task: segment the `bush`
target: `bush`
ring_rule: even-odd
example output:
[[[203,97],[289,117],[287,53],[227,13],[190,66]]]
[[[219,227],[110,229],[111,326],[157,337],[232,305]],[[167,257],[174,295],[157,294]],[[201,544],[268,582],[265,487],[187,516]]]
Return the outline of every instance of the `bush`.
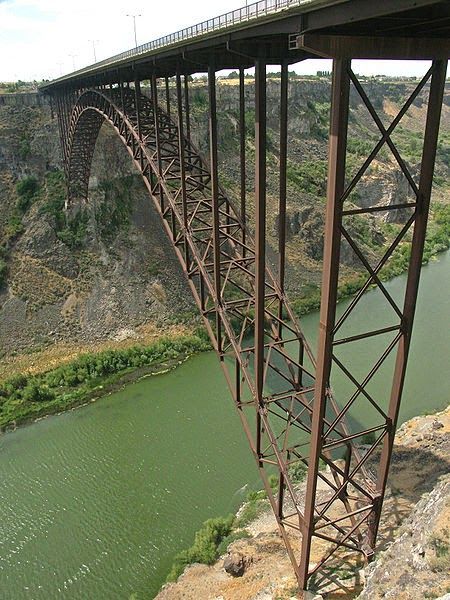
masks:
[[[303,462],[299,461],[289,467],[288,474],[293,483],[299,483],[303,481],[306,477],[307,473],[307,466]]]
[[[7,271],[8,271],[6,262],[1,258],[0,259],[0,289],[2,289],[6,283],[7,279]]]
[[[217,553],[218,557],[219,557],[226,553],[230,544],[240,539],[250,538],[250,534],[245,530],[240,530],[231,533],[222,540],[217,549]]]
[[[26,402],[41,402],[50,400],[54,399],[55,395],[47,386],[40,385],[34,382],[24,388],[22,394],[22,399]]]
[[[22,214],[26,212],[34,200],[36,196],[39,191],[39,184],[37,178],[33,176],[27,176],[22,179],[17,183],[16,188],[17,193],[18,197],[17,207]]]
[[[327,170],[328,168],[327,161],[323,160],[311,160],[298,163],[289,162],[287,166],[287,180],[296,186],[302,191],[318,197],[324,197],[326,193]]]
[[[188,549],[179,553],[175,558],[170,572],[166,581],[176,581],[187,565],[195,563],[212,564],[219,556],[219,548],[222,541],[230,535],[234,520],[234,516],[230,515],[226,517],[219,517],[210,519],[205,522],[200,530],[196,533],[193,545]]]

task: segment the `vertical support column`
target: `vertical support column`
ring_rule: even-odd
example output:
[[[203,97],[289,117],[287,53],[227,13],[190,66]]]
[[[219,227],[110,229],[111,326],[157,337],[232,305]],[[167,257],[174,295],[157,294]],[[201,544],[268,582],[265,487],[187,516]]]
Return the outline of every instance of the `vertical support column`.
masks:
[[[157,156],[158,176],[158,184],[160,203],[161,211],[164,215],[164,192],[161,184],[162,180],[162,168],[161,153],[160,142],[161,144],[160,135],[160,127],[158,113],[158,95],[156,75],[153,73],[151,77],[151,88],[152,100],[154,116],[155,138]]]
[[[282,299],[279,304],[278,311],[278,337],[282,337],[283,300],[284,296],[285,274],[285,257],[286,235],[286,188],[287,154],[287,145],[288,117],[287,113],[288,93],[288,66],[285,61],[281,66],[280,114],[280,147],[279,170],[279,198],[278,231],[278,250],[279,256],[278,265],[279,283]]]
[[[213,241],[214,263],[214,280],[216,301],[219,306],[222,304],[221,295],[221,264],[220,229],[218,171],[217,129],[216,77],[214,65],[211,62],[208,68],[209,113],[210,160],[211,168],[212,205],[213,223]],[[216,309],[216,334],[217,350],[222,361],[222,330],[220,314]]]
[[[55,99],[56,101],[56,108],[60,138],[61,150],[63,158],[65,174],[67,180],[67,167],[65,159],[65,151],[66,141],[64,127],[64,122],[61,95],[57,92]]]
[[[176,77],[177,103],[178,133],[178,141],[179,151],[180,169],[181,191],[183,221],[183,225],[185,230],[184,237],[184,245],[186,269],[189,270],[189,250],[187,238],[188,219],[186,185],[185,152],[185,142],[183,126],[182,88],[180,71],[177,68]]]
[[[388,418],[390,422],[390,428],[383,444],[377,482],[377,491],[382,501],[384,496],[398,418],[400,403],[404,385],[407,364],[416,305],[429,209],[442,105],[447,65],[447,60],[434,60],[431,79],[421,165],[416,213],[404,303],[401,331],[402,335],[399,341],[388,412]],[[370,527],[368,543],[374,548],[380,519],[382,502],[378,502],[373,520]]]
[[[166,103],[166,111],[169,117],[170,117],[171,112],[170,107],[170,96],[169,83],[169,79],[166,75],[165,79],[165,83]]]
[[[140,107],[140,83],[139,79],[136,78],[134,83],[135,95],[135,107],[137,119],[137,128],[139,139],[142,140],[141,124]]]
[[[121,77],[119,83],[120,93],[121,109],[123,114],[125,114],[125,108],[124,95],[123,80]]]
[[[190,143],[191,139],[190,116],[189,90],[188,75],[184,75],[184,97],[185,109],[186,131],[186,136]]]
[[[288,116],[287,112],[288,94],[288,64],[284,60],[281,66],[280,113],[279,186],[278,234],[278,253],[279,251],[278,263],[279,285],[281,293],[278,308],[278,312],[277,335],[280,340],[282,337],[282,327],[284,296],[285,268],[286,223],[286,180],[287,158],[287,134]],[[285,479],[283,474],[280,470],[278,489],[278,515],[280,519],[283,517],[283,507],[285,488]],[[300,345],[303,345],[302,340],[299,340]]]
[[[245,118],[245,83],[244,68],[240,66],[239,73],[239,122],[240,144],[240,214],[243,225],[242,236],[242,241],[244,246],[246,242],[246,141]],[[242,248],[242,254],[245,258],[246,251],[245,246]]]
[[[263,404],[264,386],[264,347],[265,329],[264,325],[265,319],[265,259],[266,215],[266,64],[265,60],[258,58],[255,64],[255,205],[255,314],[255,378],[257,401],[257,454],[261,456],[261,443],[262,425],[260,413]]]
[[[68,105],[67,101],[68,91],[64,88],[62,95],[61,101],[63,129],[64,142],[63,151],[64,161],[66,165],[66,171],[68,168],[68,132],[69,124]]]
[[[350,84],[349,69],[351,60],[346,59],[334,59],[333,64],[333,71],[327,195],[322,286],[316,376],[308,467],[307,486],[305,501],[305,525],[302,534],[302,548],[300,570],[300,586],[306,589],[313,528],[318,466],[322,445],[323,423],[326,407],[332,356],[332,335],[335,321],[341,236],[340,229],[342,218],[342,205],[341,198],[344,191]]]

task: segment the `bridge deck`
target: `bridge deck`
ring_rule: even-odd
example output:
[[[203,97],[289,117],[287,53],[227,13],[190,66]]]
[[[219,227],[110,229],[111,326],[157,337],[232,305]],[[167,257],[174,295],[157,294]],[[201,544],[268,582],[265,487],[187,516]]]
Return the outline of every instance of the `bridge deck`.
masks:
[[[254,66],[254,59],[262,53],[278,65],[282,59],[293,63],[315,55],[304,50],[289,49],[289,35],[297,35],[307,32],[318,32],[322,34],[397,37],[437,37],[443,39],[450,37],[450,3],[444,0],[384,0],[378,3],[371,0],[264,0],[146,43],[54,80],[41,88],[44,93],[68,84],[96,85],[103,83],[118,83],[119,79],[132,81],[137,68],[144,78],[154,73],[160,76],[174,75],[178,65],[185,74],[205,71],[212,57],[217,69]]]

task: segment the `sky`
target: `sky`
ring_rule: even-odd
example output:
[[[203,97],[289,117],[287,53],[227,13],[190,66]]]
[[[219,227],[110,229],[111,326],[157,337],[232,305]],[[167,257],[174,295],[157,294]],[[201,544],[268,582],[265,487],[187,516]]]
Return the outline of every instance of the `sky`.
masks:
[[[145,1],[86,0],[0,0],[0,81],[52,79],[94,62],[94,45],[96,58],[100,60],[134,47],[133,19],[128,14],[142,15],[136,18],[137,42],[141,44],[234,9],[245,4],[245,0],[209,0],[205,2],[195,2],[184,0]],[[386,74],[392,75],[421,76],[427,71],[428,61],[368,61],[354,60],[353,69],[356,73],[368,75]],[[331,70],[331,62],[324,60],[306,60],[294,67],[297,72],[303,74],[314,74],[319,70]]]

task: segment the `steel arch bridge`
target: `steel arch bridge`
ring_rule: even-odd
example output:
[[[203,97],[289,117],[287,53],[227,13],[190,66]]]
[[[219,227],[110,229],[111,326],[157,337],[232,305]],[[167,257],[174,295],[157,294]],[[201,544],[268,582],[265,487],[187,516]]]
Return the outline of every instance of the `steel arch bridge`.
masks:
[[[301,589],[306,589],[310,576],[323,577],[330,560],[352,551],[370,559],[374,551],[404,382],[420,274],[450,44],[436,23],[450,21],[449,5],[435,0],[386,2],[383,8],[351,0],[325,3],[279,2],[278,12],[266,1],[247,8],[247,20],[235,15],[198,29],[187,30],[102,62],[52,82],[44,88],[57,109],[67,182],[69,207],[88,199],[88,184],[94,148],[102,123],[109,122],[125,145],[141,175],[180,262],[228,382],[232,397],[253,453]],[[289,64],[313,56],[333,58],[333,63],[324,258],[318,350],[316,358],[285,295],[286,186]],[[431,67],[387,128],[351,68],[351,58],[430,58]],[[239,68],[239,140],[241,168],[240,199],[238,207],[219,184],[216,71],[222,68]],[[266,65],[281,64],[279,143],[278,265],[273,273],[266,258]],[[412,200],[386,206],[355,207],[347,201],[382,146],[388,145],[409,185]],[[375,266],[371,264],[346,226],[349,216],[394,211],[403,222],[399,234]],[[380,139],[352,179],[346,182],[345,163],[351,86],[367,108],[380,133]],[[428,108],[419,178],[414,177],[391,137],[406,112],[422,90],[428,90]],[[209,159],[202,156],[191,140],[189,74],[208,71],[209,130]],[[391,308],[385,326],[342,338],[341,327],[358,305],[365,290],[376,285]],[[339,319],[336,311],[340,248],[345,239],[366,271],[366,283]],[[244,69],[255,67],[255,216],[248,218],[247,194]],[[406,290],[401,303],[393,299],[379,275],[398,245],[410,235],[412,240]],[[373,361],[367,358],[367,374],[362,381],[352,374],[352,366],[338,356],[338,347],[366,339],[366,343],[385,335],[385,351]],[[374,398],[369,385],[391,355],[396,354],[390,398]],[[347,418],[354,403],[368,403],[377,413],[376,425],[357,425]],[[356,390],[347,397],[335,398],[329,382],[333,368],[342,371]],[[310,567],[311,546],[318,540],[326,546],[322,559]],[[307,470],[306,491],[295,483],[292,474],[299,467]],[[374,436],[369,448],[361,449],[361,439],[368,434]],[[277,473],[277,490],[271,488],[269,473]],[[175,77],[175,94],[171,93],[169,79]],[[149,87],[140,89],[142,80],[150,81]]]

